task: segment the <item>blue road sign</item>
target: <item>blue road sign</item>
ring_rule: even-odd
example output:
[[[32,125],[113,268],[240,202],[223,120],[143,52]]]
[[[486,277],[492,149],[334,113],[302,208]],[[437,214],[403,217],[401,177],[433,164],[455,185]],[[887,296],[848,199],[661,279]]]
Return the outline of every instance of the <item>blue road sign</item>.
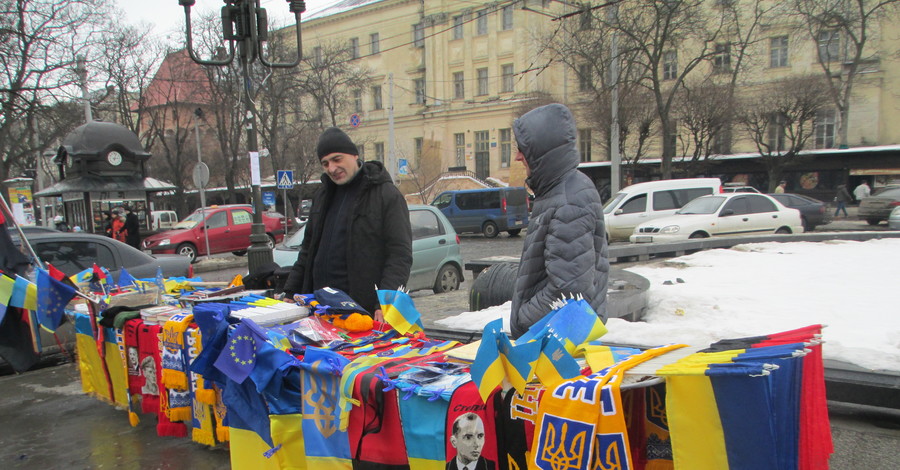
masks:
[[[293,181],[293,170],[278,170],[276,173],[277,189],[292,189],[294,184]]]
[[[274,191],[264,191],[262,194],[262,201],[265,206],[275,206],[276,202],[275,193]]]
[[[360,124],[361,123],[361,119],[359,115],[355,113],[351,115],[350,120],[350,124],[353,128],[357,128]]]

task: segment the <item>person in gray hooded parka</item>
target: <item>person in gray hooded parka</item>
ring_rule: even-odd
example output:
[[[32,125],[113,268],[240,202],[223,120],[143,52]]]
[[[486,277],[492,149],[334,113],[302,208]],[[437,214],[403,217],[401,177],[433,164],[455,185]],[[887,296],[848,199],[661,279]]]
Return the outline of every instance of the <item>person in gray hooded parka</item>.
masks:
[[[515,120],[513,126],[518,149],[516,160],[525,164],[527,176],[526,182],[535,194],[535,198],[514,289],[510,321],[512,337],[518,338],[531,326],[551,311],[550,303],[564,296],[581,294],[605,323],[607,318],[606,300],[609,264],[601,199],[592,181],[576,168],[580,160],[576,144],[576,126],[570,110],[561,104],[551,104],[534,109]]]

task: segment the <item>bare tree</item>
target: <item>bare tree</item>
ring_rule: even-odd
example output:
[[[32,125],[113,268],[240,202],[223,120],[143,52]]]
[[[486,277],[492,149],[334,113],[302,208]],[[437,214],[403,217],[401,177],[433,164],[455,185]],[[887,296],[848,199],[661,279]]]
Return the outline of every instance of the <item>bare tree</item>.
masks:
[[[756,92],[745,98],[739,118],[750,139],[754,142],[766,168],[769,180],[768,188],[769,192],[773,191],[786,169],[800,162],[800,154],[813,134],[814,122],[817,113],[829,104],[829,98],[825,92],[827,85],[820,76],[799,76],[771,82],[759,88]]]
[[[303,79],[300,86],[303,92],[311,101],[312,109],[311,120],[318,120],[325,127],[338,125],[337,117],[353,109],[354,104],[351,95],[354,91],[361,93],[364,86],[370,82],[370,71],[360,66],[352,57],[350,48],[346,44],[332,43],[321,43],[314,48],[312,53],[305,56],[303,60],[303,67],[299,74]]]
[[[74,88],[75,75],[71,72],[77,56],[99,40],[102,35],[104,17],[108,11],[107,0],[5,0],[0,9],[0,180],[27,169],[36,168],[36,154],[71,130],[75,116],[50,116],[53,112],[63,109],[58,103],[69,100]]]
[[[683,154],[690,157],[679,168],[687,177],[706,173],[712,155],[725,152],[730,139],[730,131],[734,116],[734,108],[733,87],[728,84],[720,85],[709,82],[684,88],[678,98],[678,119],[682,128],[687,132],[687,140],[682,142],[684,149]]]
[[[845,148],[848,144],[848,120],[853,86],[860,72],[878,70],[880,59],[866,48],[878,31],[879,24],[886,16],[897,12],[900,0],[793,0],[792,9],[804,19],[802,26],[817,46],[816,57],[828,86],[827,92],[838,112],[837,127],[837,145]]]
[[[427,204],[431,202],[439,188],[436,184],[443,171],[441,159],[439,154],[440,150],[432,139],[424,139],[421,158],[417,159],[410,159],[400,152],[400,158],[406,158],[413,163],[409,166],[410,178],[402,180],[413,187],[414,191],[404,191],[404,193],[413,193],[419,200],[420,204]]]

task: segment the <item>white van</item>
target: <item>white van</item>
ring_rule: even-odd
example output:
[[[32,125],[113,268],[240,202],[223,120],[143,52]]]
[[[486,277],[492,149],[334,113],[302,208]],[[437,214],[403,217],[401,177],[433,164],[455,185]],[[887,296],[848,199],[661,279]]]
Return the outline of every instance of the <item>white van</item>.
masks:
[[[168,210],[151,211],[151,230],[157,231],[158,230],[167,230],[173,228],[175,224],[179,221],[175,212]]]
[[[603,206],[608,241],[627,241],[636,226],[644,222],[673,214],[688,202],[698,197],[721,192],[722,184],[718,178],[688,178],[684,179],[662,180],[634,184],[621,190]]]

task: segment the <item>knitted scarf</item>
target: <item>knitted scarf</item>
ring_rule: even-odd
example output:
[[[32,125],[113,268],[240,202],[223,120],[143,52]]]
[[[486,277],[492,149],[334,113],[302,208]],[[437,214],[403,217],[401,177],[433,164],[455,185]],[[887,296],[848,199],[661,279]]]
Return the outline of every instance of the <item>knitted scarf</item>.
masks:
[[[124,369],[126,381],[126,397],[128,404],[128,414],[130,423],[134,428],[139,422],[139,417],[135,410],[140,400],[140,395],[133,395],[131,392],[132,372],[137,370],[137,358],[138,352],[136,348],[134,350],[135,357],[130,360],[129,356],[128,347],[126,343],[126,335],[124,329],[115,329],[116,333],[116,340]]]
[[[190,371],[190,385],[193,395],[192,418],[192,440],[201,444],[212,446],[216,444],[214,429],[214,424],[212,408],[215,402],[215,395],[213,390],[203,390],[203,379],[201,375]],[[196,326],[191,326],[185,333],[185,340],[189,364],[194,361],[202,349],[201,332]],[[212,403],[200,400],[201,391],[206,399],[212,398]]]
[[[168,320],[162,328],[162,381],[165,386],[171,389],[188,390],[187,363],[187,354],[185,342],[185,333],[193,320],[193,314],[175,314]]]

